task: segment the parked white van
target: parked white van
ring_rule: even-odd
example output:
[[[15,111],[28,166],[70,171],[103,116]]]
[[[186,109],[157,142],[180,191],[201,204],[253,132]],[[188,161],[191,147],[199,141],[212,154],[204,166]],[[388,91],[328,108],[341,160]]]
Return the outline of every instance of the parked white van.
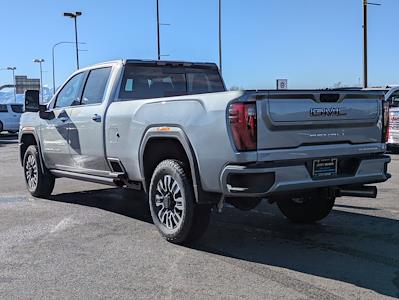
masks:
[[[24,112],[24,108],[22,104],[0,104],[0,133],[3,131],[7,131],[11,133],[15,133],[19,131],[20,118],[23,112]]]

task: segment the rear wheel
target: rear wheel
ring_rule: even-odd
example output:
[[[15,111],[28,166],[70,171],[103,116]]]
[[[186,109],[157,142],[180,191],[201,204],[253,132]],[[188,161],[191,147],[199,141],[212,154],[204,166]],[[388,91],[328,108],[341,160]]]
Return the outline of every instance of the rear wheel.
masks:
[[[0,134],[2,132],[4,127],[3,128],[3,124],[0,120]]]
[[[322,189],[317,191],[307,192],[299,195],[292,195],[287,198],[278,200],[277,204],[281,212],[289,219],[294,222],[303,223],[313,223],[321,220],[325,218],[331,211],[334,205],[335,201],[335,196],[330,189]]]
[[[23,163],[25,179],[27,188],[31,195],[37,197],[41,198],[45,198],[49,196],[52,192],[54,188],[55,181],[55,177],[46,168],[43,170],[40,162],[40,158],[37,146],[32,145],[27,148],[24,156]]]
[[[197,204],[195,198],[191,181],[186,172],[182,162],[175,160],[164,160],[156,167],[151,180],[149,191],[149,201],[152,218],[154,223],[161,234],[165,239],[173,243],[182,244],[192,242],[200,238],[206,230],[209,222],[211,207],[208,205],[201,205]]]

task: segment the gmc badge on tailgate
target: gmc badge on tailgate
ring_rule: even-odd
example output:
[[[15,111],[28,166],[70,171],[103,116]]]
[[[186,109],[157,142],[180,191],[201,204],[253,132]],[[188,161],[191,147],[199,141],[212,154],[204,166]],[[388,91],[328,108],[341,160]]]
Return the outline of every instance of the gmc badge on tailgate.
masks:
[[[334,116],[342,116],[347,114],[348,113],[344,112],[342,108],[334,107],[328,107],[326,108],[311,108],[310,111],[310,116],[313,117],[320,117],[327,116],[325,117]]]

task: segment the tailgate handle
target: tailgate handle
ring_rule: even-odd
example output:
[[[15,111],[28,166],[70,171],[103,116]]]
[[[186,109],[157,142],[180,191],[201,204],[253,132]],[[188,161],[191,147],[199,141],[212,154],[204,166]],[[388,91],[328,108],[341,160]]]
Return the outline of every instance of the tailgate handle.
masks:
[[[340,98],[340,94],[320,94],[320,102],[331,103],[338,102],[339,98]]]

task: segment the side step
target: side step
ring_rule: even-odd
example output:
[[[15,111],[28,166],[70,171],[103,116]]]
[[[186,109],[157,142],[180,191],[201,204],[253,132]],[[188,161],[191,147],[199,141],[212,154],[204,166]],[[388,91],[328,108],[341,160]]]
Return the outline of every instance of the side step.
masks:
[[[81,180],[96,183],[109,185],[114,186],[120,186],[124,185],[123,180],[124,173],[111,173],[109,174],[113,177],[105,177],[85,174],[59,170],[50,170],[52,174],[53,174],[58,177],[63,177],[67,178]]]

